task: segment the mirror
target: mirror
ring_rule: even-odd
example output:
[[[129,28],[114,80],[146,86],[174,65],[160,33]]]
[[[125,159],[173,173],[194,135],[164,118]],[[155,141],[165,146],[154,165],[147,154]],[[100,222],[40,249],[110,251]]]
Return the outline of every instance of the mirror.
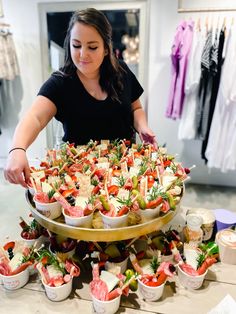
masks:
[[[148,46],[147,39],[144,35],[147,31],[146,14],[147,14],[146,1],[132,1],[112,2],[102,1],[99,3],[84,2],[70,3],[40,3],[39,8],[41,25],[40,26],[41,35],[43,82],[47,79],[53,71],[58,70],[63,63],[64,59],[64,54],[63,45],[66,32],[70,18],[74,11],[78,9],[83,9],[89,7],[93,7],[101,11],[105,14],[112,26],[113,49],[117,57],[123,59],[137,77],[145,90],[146,87],[144,82],[147,82],[147,74],[146,67],[144,73],[144,60],[147,60],[146,52],[144,48]],[[62,124],[54,119],[47,127],[47,143],[48,147],[59,147],[63,133]]]

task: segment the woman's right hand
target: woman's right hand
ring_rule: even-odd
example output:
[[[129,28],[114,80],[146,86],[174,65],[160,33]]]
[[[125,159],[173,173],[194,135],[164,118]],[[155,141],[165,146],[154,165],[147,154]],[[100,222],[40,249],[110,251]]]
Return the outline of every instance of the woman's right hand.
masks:
[[[27,153],[23,150],[16,150],[18,149],[11,151],[8,157],[6,166],[4,170],[4,173],[5,179],[14,184],[19,184],[26,188],[28,187],[27,181],[28,183],[30,179],[30,170],[26,154]]]

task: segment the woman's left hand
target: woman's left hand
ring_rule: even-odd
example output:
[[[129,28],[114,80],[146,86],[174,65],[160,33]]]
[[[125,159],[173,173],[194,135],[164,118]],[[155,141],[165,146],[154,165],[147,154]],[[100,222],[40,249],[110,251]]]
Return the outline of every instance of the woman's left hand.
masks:
[[[139,136],[141,141],[148,144],[152,144],[156,149],[157,147],[157,142],[155,136],[155,135],[151,129],[147,127],[139,131]]]

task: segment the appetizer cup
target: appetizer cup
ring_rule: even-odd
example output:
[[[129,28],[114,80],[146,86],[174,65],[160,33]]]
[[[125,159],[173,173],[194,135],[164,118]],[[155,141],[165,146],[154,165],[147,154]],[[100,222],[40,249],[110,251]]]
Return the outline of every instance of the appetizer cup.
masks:
[[[91,228],[92,226],[93,213],[89,214],[90,215],[80,217],[76,217],[70,216],[66,214],[64,209],[63,207],[62,211],[65,221],[66,224],[72,226],[80,227],[85,228]]]
[[[29,278],[29,270],[27,267],[25,270],[15,275],[9,276],[7,276],[0,274],[0,277],[4,286],[7,290],[16,290],[22,287],[28,282]]]
[[[190,275],[185,272],[178,266],[177,268],[178,270],[178,276],[179,282],[182,286],[186,288],[186,289],[193,290],[199,289],[202,285],[204,280],[207,273],[207,271],[203,274],[202,275],[194,276]]]
[[[100,212],[100,214],[102,218],[104,229],[120,228],[121,227],[127,226],[128,218],[128,214],[127,214],[120,216],[113,216],[113,217],[105,215],[104,214]]]
[[[42,282],[44,286],[47,297],[52,301],[61,301],[67,298],[70,294],[72,290],[72,281],[73,283],[72,277],[69,282],[64,284],[60,286],[54,287],[49,286],[42,281]]]
[[[162,297],[164,289],[165,283],[165,282],[162,284],[158,286],[149,286],[145,285],[138,277],[138,291],[142,298],[146,301],[156,301],[160,299]]]
[[[61,206],[57,201],[52,203],[44,203],[36,201],[34,197],[34,199],[35,205],[37,210],[43,215],[50,219],[55,219],[59,217],[61,215],[62,211]]]
[[[158,207],[151,209],[153,208],[147,208],[143,210],[142,211],[140,208],[139,213],[143,221],[144,222],[152,220],[157,217],[159,216],[160,210],[160,206],[156,206]]]
[[[35,245],[37,249],[38,248],[39,248],[43,242],[43,236],[39,236],[38,238],[34,239],[24,239],[22,236],[22,240],[24,241],[25,246],[29,247],[29,248]]]
[[[92,295],[92,300],[93,308],[95,312],[95,313],[108,314],[113,314],[117,312],[118,310],[119,309],[121,296],[119,296],[116,298],[109,301],[103,301],[99,300]]]

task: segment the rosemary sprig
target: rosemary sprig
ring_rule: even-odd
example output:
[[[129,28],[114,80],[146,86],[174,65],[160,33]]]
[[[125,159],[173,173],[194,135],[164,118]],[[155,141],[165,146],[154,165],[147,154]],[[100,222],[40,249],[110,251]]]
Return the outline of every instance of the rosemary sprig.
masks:
[[[127,199],[117,197],[117,201],[121,204],[126,206],[131,207],[133,202],[132,201],[131,194],[130,191]]]
[[[66,274],[66,271],[63,263],[58,260],[55,256],[46,249],[40,249],[42,250],[38,251],[38,255],[37,260],[43,264],[44,266],[49,265],[53,265],[56,269],[60,270],[63,274]]]
[[[147,163],[144,159],[140,165],[140,168],[138,174],[138,176],[140,176],[144,174],[148,168],[148,167]]]
[[[55,190],[51,189],[53,190],[51,190],[47,193],[49,200],[52,198],[55,193]]]
[[[158,260],[156,256],[153,256],[152,259],[151,263],[150,261],[150,266],[154,274],[155,273],[156,273],[157,270],[160,264],[160,262],[158,262]]]
[[[121,175],[121,176],[117,178],[118,185],[119,187],[123,187],[125,184],[126,179],[125,179],[123,175]]]

